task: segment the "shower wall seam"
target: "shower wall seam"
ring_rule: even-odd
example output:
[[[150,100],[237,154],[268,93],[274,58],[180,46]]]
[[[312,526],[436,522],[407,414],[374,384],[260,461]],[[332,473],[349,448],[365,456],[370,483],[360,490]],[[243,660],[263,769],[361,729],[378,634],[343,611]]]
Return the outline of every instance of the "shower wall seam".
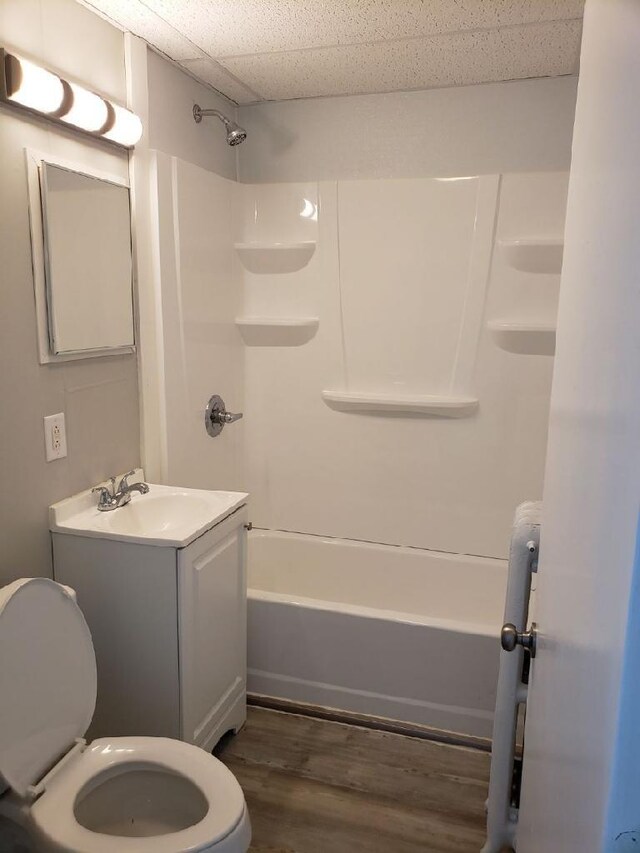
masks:
[[[329,539],[341,542],[352,542],[357,544],[376,545],[393,548],[404,548],[419,551],[427,551],[439,554],[444,554],[454,556],[474,557],[479,559],[496,560],[504,561],[506,565],[507,560],[502,556],[496,555],[478,554],[467,552],[453,551],[406,544],[385,542],[374,540],[356,538],[344,536],[337,536],[329,534],[313,533],[297,530],[280,528],[264,527],[253,524],[251,529],[257,531],[291,534],[312,537],[319,539]]]

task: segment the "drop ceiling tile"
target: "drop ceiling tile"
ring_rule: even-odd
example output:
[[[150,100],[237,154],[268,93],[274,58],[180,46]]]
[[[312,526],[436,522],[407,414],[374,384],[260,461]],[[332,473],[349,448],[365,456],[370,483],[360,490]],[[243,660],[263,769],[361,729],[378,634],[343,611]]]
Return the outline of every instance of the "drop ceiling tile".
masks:
[[[582,18],[585,0],[489,0],[462,0],[440,0],[437,4],[437,17],[439,24],[439,33],[467,30],[506,27],[518,25]],[[408,32],[405,35],[420,35],[424,33]]]
[[[233,101],[239,104],[247,104],[261,100],[260,96],[245,86],[216,62],[210,59],[183,60],[180,65],[196,77],[221,92]]]
[[[555,76],[577,72],[581,27],[580,21],[561,21],[496,30],[487,30],[366,45],[335,47],[230,58],[219,61],[247,86],[269,100],[430,88],[542,76]]]
[[[175,60],[198,58],[203,56],[202,51],[183,34],[137,0],[83,0],[83,4],[97,11],[115,23],[124,30],[129,31],[142,38],[156,48]]]
[[[145,4],[186,35],[212,57],[228,56],[360,43],[431,35],[480,28],[487,28],[582,17],[584,0],[466,0],[460,3],[453,0],[145,0]]]

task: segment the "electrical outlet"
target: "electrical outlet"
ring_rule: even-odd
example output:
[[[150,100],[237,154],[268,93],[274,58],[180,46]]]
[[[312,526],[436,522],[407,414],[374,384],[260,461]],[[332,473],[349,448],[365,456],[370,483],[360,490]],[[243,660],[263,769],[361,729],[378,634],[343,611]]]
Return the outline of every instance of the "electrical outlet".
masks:
[[[64,413],[59,413],[54,415],[46,416],[44,420],[45,446],[46,461],[53,461],[67,456],[67,446],[66,439],[65,418]]]

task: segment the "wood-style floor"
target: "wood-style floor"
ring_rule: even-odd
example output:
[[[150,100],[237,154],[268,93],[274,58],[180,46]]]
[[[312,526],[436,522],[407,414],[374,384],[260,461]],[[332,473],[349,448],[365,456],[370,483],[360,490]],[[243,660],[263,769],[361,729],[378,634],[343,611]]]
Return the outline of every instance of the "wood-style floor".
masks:
[[[236,776],[244,790],[253,828],[252,853],[478,853],[484,842],[484,804],[487,794],[490,756],[485,752],[265,709],[249,708],[248,725],[236,736],[226,739],[215,752]]]

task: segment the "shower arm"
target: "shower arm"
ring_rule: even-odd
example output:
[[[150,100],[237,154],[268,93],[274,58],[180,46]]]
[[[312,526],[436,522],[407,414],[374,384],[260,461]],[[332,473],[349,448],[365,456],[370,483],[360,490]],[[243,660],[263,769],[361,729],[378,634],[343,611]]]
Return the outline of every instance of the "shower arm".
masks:
[[[196,123],[201,123],[204,117],[212,116],[218,118],[223,124],[226,129],[227,145],[234,146],[239,144],[245,140],[248,133],[233,120],[229,118],[220,111],[216,109],[202,109],[198,104],[194,104],[193,109],[193,117]]]
[[[225,125],[229,125],[229,119],[217,109],[201,109],[198,105],[194,105],[193,110],[193,115],[196,122],[199,123],[202,119],[204,117],[214,116],[220,119]]]

